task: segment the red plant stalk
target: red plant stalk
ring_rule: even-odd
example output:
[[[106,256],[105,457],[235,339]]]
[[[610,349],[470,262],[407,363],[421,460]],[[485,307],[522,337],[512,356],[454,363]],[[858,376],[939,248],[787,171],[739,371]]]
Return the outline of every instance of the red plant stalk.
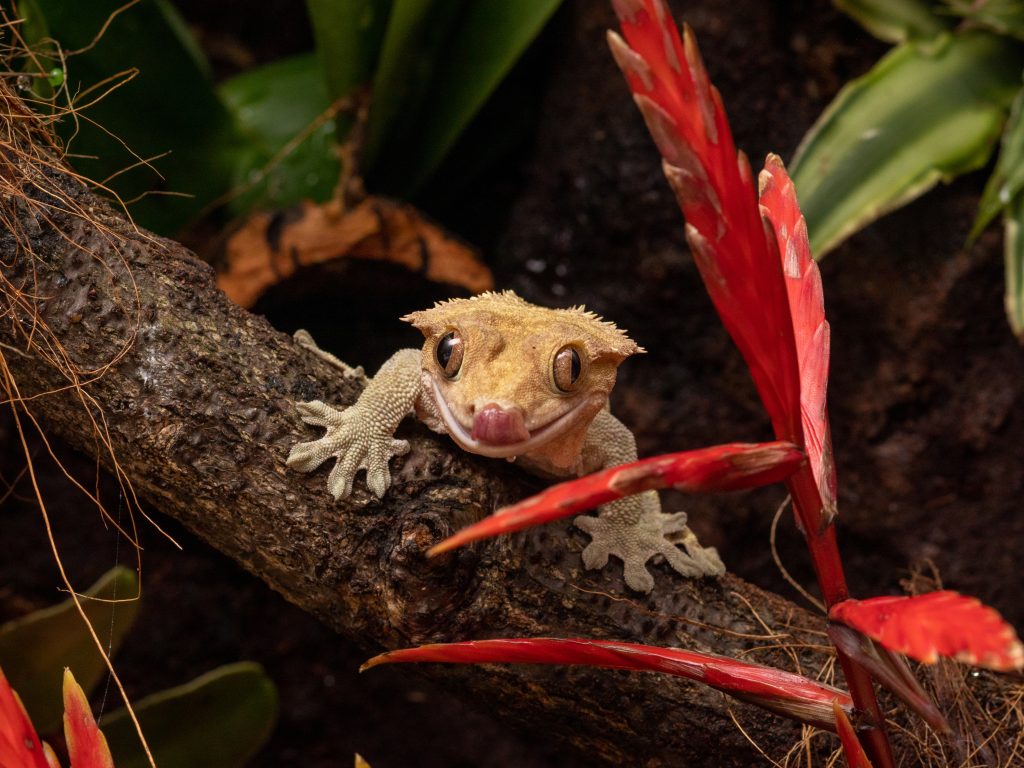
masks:
[[[588,510],[629,495],[669,487],[689,493],[740,490],[782,481],[804,462],[805,455],[792,444],[780,441],[766,444],[728,444],[658,456],[610,468],[581,478],[556,485],[465,528],[431,548],[427,554],[433,556],[476,540],[516,531]]]
[[[778,158],[770,158],[761,182],[761,207],[755,194],[749,163],[735,148],[720,96],[709,80],[691,31],[686,27],[682,40],[663,0],[612,0],[626,40],[609,31],[609,45],[663,158],[663,168],[685,217],[687,238],[708,293],[748,366],[778,438],[805,448],[810,461],[787,480],[797,522],[805,536],[819,584],[828,607],[849,597],[835,538],[835,481],[825,402],[829,345],[820,281],[807,244],[806,229],[791,184]],[[891,768],[893,759],[869,673],[840,651],[839,658],[856,705],[873,720],[861,734],[867,749],[878,768]]]
[[[661,672],[693,680],[787,717],[836,732],[835,708],[847,712],[853,707],[852,699],[843,691],[796,674],[757,664],[724,657],[672,648],[662,648],[622,642],[583,639],[535,638],[531,639],[499,639],[426,645],[384,653],[369,660],[361,667],[361,671],[381,664],[419,662],[464,663],[515,663],[565,665],[582,665],[627,670]]]

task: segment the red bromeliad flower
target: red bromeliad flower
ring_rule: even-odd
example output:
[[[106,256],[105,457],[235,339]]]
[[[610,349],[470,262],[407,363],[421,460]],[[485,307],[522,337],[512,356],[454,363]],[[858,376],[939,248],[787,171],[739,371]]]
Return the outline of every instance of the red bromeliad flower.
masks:
[[[61,768],[51,747],[41,741],[17,695],[11,688],[0,669],[0,768]],[[64,723],[65,737],[71,768],[113,768],[113,762],[104,736],[97,726],[89,708],[85,695],[70,671],[65,669],[63,685],[63,697],[65,708]]]
[[[825,601],[830,606],[849,597],[835,538],[835,485],[825,399],[828,370],[829,337],[818,271],[810,257],[805,228],[792,186],[779,159],[770,157],[761,181],[760,206],[747,158],[735,149],[720,96],[709,81],[691,31],[686,27],[681,38],[663,0],[613,0],[625,40],[610,31],[609,44],[663,157],[663,169],[685,217],[687,239],[714,306],[744,358],[779,439],[789,440],[807,451],[811,463],[787,480],[799,528],[803,531]],[[838,656],[857,705],[868,712],[877,725],[862,734],[874,760],[882,768],[894,765],[869,674],[841,652]]]

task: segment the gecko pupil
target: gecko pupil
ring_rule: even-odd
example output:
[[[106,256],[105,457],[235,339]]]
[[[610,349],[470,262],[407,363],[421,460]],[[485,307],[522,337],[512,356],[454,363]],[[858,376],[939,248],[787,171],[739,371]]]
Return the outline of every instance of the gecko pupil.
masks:
[[[451,378],[457,375],[461,367],[463,356],[464,346],[458,331],[451,331],[440,339],[437,345],[435,353],[437,361],[445,376]]]
[[[582,368],[582,362],[578,352],[573,346],[566,346],[559,350],[555,357],[553,369],[553,377],[556,388],[562,392],[568,392],[574,389],[579,380]]]

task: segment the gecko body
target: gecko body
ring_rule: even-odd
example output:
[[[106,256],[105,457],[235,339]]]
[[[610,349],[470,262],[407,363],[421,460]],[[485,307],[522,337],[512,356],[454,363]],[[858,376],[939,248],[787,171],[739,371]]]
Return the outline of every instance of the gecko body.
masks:
[[[489,457],[510,459],[546,477],[572,477],[637,459],[634,435],[609,412],[608,401],[620,362],[643,350],[621,330],[582,308],[550,309],[530,304],[509,291],[444,302],[404,317],[425,335],[423,348],[399,350],[379,369],[354,405],[340,411],[319,401],[296,404],[304,422],[327,429],[323,438],[294,445],[286,463],[294,469],[310,472],[332,457],[337,460],[328,477],[328,489],[336,499],[349,495],[357,472],[365,469],[367,486],[377,497],[383,496],[391,482],[388,464],[392,456],[408,452],[408,442],[393,438],[400,421],[412,413],[435,432],[447,434],[464,450]],[[721,575],[725,569],[714,548],[703,548],[687,526],[685,513],[663,514],[656,492],[650,491],[602,506],[597,517],[580,515],[574,523],[593,538],[582,553],[586,568],[602,568],[611,554],[623,561],[625,581],[631,589],[647,593],[654,585],[645,563],[660,554],[682,575],[691,577]],[[298,341],[350,375],[363,375],[317,347],[308,334],[299,331]]]

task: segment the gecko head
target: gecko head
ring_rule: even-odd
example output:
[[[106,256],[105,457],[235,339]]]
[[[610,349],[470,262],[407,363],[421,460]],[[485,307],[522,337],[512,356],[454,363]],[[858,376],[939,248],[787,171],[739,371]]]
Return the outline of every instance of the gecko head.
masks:
[[[590,422],[607,403],[620,363],[628,356],[644,351],[615,326],[580,307],[553,310],[530,304],[509,291],[444,302],[404,317],[425,335],[421,361],[424,391],[431,397],[447,432],[467,451],[493,457],[508,457],[534,453],[546,446],[557,446],[559,455],[577,457]]]

